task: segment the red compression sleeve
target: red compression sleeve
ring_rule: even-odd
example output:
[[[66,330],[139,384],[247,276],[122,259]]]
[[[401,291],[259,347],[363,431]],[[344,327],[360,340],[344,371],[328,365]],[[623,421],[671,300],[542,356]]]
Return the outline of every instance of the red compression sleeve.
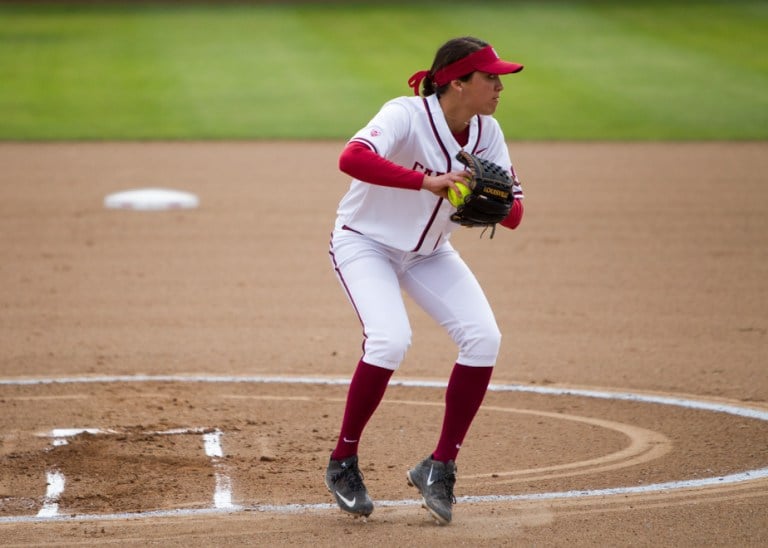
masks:
[[[510,229],[514,229],[518,227],[522,220],[524,210],[523,205],[521,200],[515,198],[512,208],[510,212],[506,218],[500,222],[501,225],[506,227]]]
[[[339,167],[341,171],[359,180],[378,185],[406,189],[421,190],[424,174],[398,165],[380,156],[363,143],[353,141],[347,144],[339,157]]]

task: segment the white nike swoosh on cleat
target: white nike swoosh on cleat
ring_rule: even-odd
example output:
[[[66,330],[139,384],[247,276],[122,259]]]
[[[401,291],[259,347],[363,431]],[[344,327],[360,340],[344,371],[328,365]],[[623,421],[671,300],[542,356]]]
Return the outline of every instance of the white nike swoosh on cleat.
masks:
[[[351,501],[339,493],[335,491],[335,495],[342,501],[350,508],[353,508],[356,502],[356,497],[354,497]]]
[[[437,480],[434,480],[433,481],[432,476],[434,465],[432,465],[427,479],[427,486],[431,486]]]

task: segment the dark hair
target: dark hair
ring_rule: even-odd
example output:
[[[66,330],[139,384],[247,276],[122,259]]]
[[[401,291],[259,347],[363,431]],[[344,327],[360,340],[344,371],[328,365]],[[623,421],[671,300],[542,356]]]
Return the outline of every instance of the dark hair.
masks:
[[[448,83],[436,88],[432,78],[435,73],[442,68],[463,58],[489,45],[484,41],[474,37],[468,36],[450,39],[438,49],[428,75],[423,80],[422,87],[424,96],[428,96],[436,93],[438,97],[444,93],[450,84]],[[468,80],[472,73],[472,72],[462,76],[458,79],[464,81]]]

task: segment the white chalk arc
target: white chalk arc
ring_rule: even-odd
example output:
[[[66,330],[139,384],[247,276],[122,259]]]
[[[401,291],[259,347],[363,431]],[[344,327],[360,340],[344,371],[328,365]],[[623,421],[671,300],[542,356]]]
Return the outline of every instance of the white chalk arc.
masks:
[[[632,486],[597,489],[507,495],[459,496],[458,502],[471,503],[531,501],[616,496],[701,488],[743,483],[768,478],[768,466],[761,468],[719,476]],[[511,384],[490,384],[489,392],[523,392],[556,396],[571,396],[636,402],[672,406],[727,414],[764,421],[768,421],[768,410],[753,407],[681,397],[585,389],[545,387]],[[150,375],[118,375],[50,378],[0,379],[0,386],[60,384],[169,382],[186,383],[243,383],[276,384],[349,385],[349,379],[313,377],[261,376]],[[247,511],[274,513],[298,513],[327,510],[337,508],[333,503],[235,506],[227,499],[209,508],[190,508],[104,514],[1,516],[0,523],[15,523],[49,521],[118,520],[211,515]],[[391,382],[392,386],[431,388],[445,388],[446,382],[405,379]],[[381,507],[421,505],[421,500],[384,500],[375,503]],[[56,493],[49,493],[51,504],[55,499]]]

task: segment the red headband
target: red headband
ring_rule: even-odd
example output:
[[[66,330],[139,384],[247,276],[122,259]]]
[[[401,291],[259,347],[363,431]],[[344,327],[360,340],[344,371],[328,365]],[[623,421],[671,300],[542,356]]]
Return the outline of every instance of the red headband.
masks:
[[[489,45],[466,56],[438,70],[431,77],[436,87],[440,87],[456,79],[476,71],[480,71],[492,74],[506,74],[519,72],[523,69],[522,65],[501,60],[493,47]],[[414,89],[415,95],[419,95],[419,88],[422,80],[429,75],[429,71],[420,71],[411,76],[408,82],[409,86]]]

